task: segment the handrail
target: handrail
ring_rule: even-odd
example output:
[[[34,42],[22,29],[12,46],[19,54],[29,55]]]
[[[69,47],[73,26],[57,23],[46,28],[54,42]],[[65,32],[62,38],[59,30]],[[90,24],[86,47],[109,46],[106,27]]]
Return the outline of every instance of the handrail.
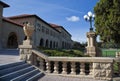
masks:
[[[72,62],[70,61],[79,62],[113,62],[113,58],[114,60],[117,58],[107,57],[101,57],[103,58],[99,57],[56,57],[48,56],[44,54],[40,51],[34,50],[31,51],[36,55],[37,55],[42,58],[50,61],[67,61]]]
[[[48,73],[48,74],[52,74],[52,73],[56,74],[65,75],[69,75],[69,74],[74,75],[83,76],[84,74],[84,78],[86,74],[93,78],[97,79],[112,80],[113,76],[112,77],[113,73],[113,66],[114,62],[118,62],[118,68],[120,65],[120,58],[110,57],[58,57],[48,56],[40,51],[34,50],[32,50],[33,59],[35,59],[30,61],[33,61],[33,65],[36,65],[38,67],[42,70]]]
[[[31,52],[38,56],[44,59],[48,59],[48,56],[39,51],[35,50],[31,50],[33,51]]]
[[[53,61],[67,61],[72,62],[70,61],[79,62],[113,62],[113,58],[105,57],[106,58],[101,57],[103,58],[99,57],[48,57],[48,60]]]

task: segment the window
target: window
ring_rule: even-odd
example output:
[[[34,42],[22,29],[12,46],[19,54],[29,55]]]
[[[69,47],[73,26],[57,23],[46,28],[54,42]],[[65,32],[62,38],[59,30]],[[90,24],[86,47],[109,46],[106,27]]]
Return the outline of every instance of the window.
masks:
[[[38,31],[42,30],[41,29],[41,24],[37,23],[36,26]]]
[[[28,24],[28,21],[24,21],[23,24],[24,26],[24,24]]]
[[[46,28],[46,34],[49,34],[49,29]]]
[[[44,28],[46,27],[42,26],[42,31],[43,33],[45,29]]]

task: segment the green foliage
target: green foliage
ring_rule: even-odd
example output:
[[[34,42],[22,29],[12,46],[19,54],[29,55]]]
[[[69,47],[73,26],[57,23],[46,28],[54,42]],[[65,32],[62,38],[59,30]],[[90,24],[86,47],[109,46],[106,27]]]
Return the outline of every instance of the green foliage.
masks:
[[[62,56],[75,57],[83,57],[84,55],[84,53],[82,51],[78,50],[72,50],[74,49],[68,50],[63,49],[65,50],[60,49],[62,50],[54,49],[42,49],[43,52],[49,56]]]
[[[95,22],[96,32],[99,36],[100,34],[100,39],[104,41],[102,42],[109,42],[120,43],[119,39],[120,41],[120,0],[100,0],[96,5],[94,8],[94,11],[96,15]]]
[[[82,43],[75,41],[73,43],[73,49],[78,49],[85,50],[86,43]]]
[[[119,68],[117,63],[116,61],[113,65],[113,67],[114,73],[118,73],[119,72]]]

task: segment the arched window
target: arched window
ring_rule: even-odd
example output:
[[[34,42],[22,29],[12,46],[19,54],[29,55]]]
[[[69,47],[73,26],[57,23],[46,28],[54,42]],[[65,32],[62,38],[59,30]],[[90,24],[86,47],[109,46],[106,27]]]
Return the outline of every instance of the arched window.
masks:
[[[64,50],[64,40],[62,43],[62,47]]]
[[[55,46],[55,40],[53,43],[53,48],[57,48]]]
[[[52,41],[50,41],[50,48],[52,48]]]
[[[46,41],[45,47],[49,48],[48,47],[48,38]]]
[[[44,39],[42,38],[41,37],[39,46],[42,46],[43,48],[44,44]]]

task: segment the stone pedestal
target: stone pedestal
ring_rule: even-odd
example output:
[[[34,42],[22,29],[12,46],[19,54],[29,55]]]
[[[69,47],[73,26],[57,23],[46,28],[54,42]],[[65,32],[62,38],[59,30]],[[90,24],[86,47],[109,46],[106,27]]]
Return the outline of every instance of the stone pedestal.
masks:
[[[94,79],[104,80],[108,80],[109,81],[110,80],[111,81],[113,77],[112,75],[113,73],[113,67],[112,69],[113,65],[110,61],[110,63],[106,62],[108,63],[103,62],[105,63],[93,63],[93,75]]]
[[[28,63],[32,63],[32,53],[33,45],[31,40],[24,40],[23,43],[23,45],[19,45],[20,53],[19,51],[20,57],[20,59],[23,60],[27,61]]]
[[[87,51],[87,55],[94,57],[99,56],[101,56],[101,52],[99,48],[97,47],[96,36],[95,32],[93,31],[89,31],[91,32],[87,32],[87,45],[86,49]]]

